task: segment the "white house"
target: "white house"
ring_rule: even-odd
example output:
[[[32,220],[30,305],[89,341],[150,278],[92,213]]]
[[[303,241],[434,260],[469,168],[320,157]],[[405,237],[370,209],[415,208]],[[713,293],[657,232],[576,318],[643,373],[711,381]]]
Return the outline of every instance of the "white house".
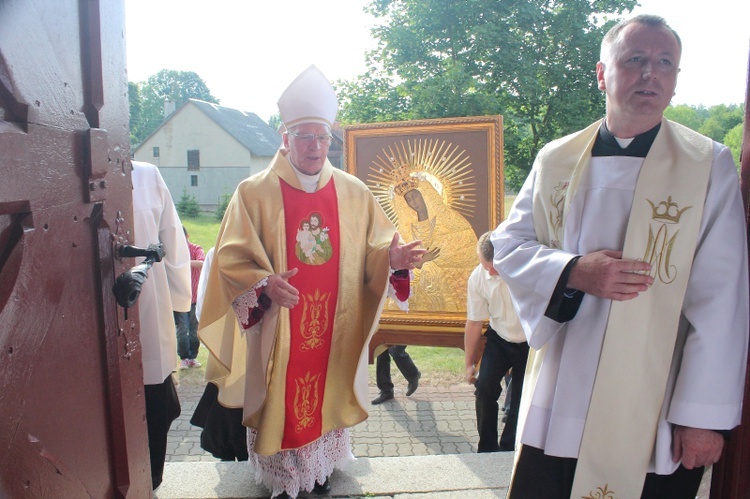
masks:
[[[183,194],[194,195],[203,210],[214,210],[223,196],[232,194],[239,182],[265,168],[280,146],[281,138],[277,132],[255,114],[225,107],[195,99],[188,99],[181,107],[167,117],[161,125],[134,150],[133,159],[149,162],[158,166],[175,202],[179,202]]]

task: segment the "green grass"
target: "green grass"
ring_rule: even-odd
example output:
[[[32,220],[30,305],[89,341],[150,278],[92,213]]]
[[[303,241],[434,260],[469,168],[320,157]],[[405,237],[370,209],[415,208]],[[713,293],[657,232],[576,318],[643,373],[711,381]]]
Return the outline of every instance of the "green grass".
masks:
[[[439,386],[461,384],[464,378],[464,353],[462,349],[451,347],[408,346],[407,350],[416,365],[422,373],[422,379],[419,381],[427,386]],[[392,361],[392,376],[395,381],[400,374]]]
[[[214,246],[221,222],[216,219],[213,213],[205,213],[196,218],[191,218],[183,217],[182,222],[190,235],[190,241],[200,246],[206,252]]]
[[[462,349],[447,347],[434,347],[410,346],[406,349],[422,373],[420,384],[427,386],[447,386],[463,384],[464,366],[464,354]],[[205,346],[201,345],[197,359],[203,366],[199,368],[178,369],[174,376],[176,383],[190,387],[200,387],[205,385],[204,378],[208,352]],[[392,380],[396,386],[405,388],[407,383],[392,361],[391,366]],[[369,368],[369,377],[371,384],[375,386],[375,365],[371,364]]]

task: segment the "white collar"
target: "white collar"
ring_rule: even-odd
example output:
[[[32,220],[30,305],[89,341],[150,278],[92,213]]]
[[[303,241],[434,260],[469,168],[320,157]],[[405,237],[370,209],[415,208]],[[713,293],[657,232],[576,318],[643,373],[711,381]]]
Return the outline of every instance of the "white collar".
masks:
[[[290,165],[292,166],[293,170],[304,190],[308,193],[314,193],[317,189],[318,182],[321,176],[322,170],[314,175],[308,175],[303,173],[294,166],[290,160]]]

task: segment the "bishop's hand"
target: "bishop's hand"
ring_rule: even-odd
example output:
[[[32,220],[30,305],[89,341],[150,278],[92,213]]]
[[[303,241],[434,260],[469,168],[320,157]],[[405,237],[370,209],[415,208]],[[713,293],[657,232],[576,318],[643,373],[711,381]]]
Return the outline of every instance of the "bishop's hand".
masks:
[[[428,251],[417,247],[421,245],[421,240],[413,241],[407,244],[401,245],[398,231],[394,235],[389,248],[390,267],[395,270],[410,270],[415,268],[415,264],[421,261],[423,255]]]
[[[287,281],[297,273],[299,269],[295,268],[284,272],[270,275],[267,279],[267,283],[263,291],[272,301],[280,306],[292,309],[299,301],[299,291]]]

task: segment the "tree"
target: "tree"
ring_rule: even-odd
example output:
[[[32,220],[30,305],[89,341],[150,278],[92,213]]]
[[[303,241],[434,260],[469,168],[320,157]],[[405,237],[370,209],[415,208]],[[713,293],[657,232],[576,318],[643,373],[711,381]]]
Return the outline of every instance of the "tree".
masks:
[[[534,157],[544,143],[581,128],[604,114],[604,100],[597,86],[594,70],[602,37],[617,17],[636,6],[636,0],[505,0],[469,0],[461,2],[447,2],[443,0],[372,0],[366,9],[383,23],[372,31],[380,43],[368,56],[368,72],[357,80],[339,84],[343,110],[340,116],[343,122],[362,122],[503,114],[505,125],[506,186],[517,189],[529,170]]]
[[[198,99],[218,104],[219,100],[212,96],[204,81],[193,71],[180,71],[163,69],[156,74],[148,78],[147,82],[135,83],[129,83],[129,95],[131,111],[131,139],[134,146],[140,143],[158,127],[164,119],[164,104],[167,99],[173,103],[176,110],[190,98]],[[133,111],[135,107],[139,112],[134,116]]]
[[[743,122],[743,108],[738,105],[723,105],[709,107],[709,116],[697,131],[718,141],[722,141],[727,132],[733,128],[738,124]]]
[[[724,105],[724,104],[713,106],[707,109],[703,106],[692,106],[684,105],[671,106],[666,109],[664,115],[667,118],[683,125],[726,145],[732,152],[736,166],[739,168],[739,152],[741,148],[742,133],[744,120],[744,111],[742,106],[738,104]]]
[[[130,119],[130,139],[131,145],[135,144],[140,141],[135,140],[139,135],[139,129],[142,123],[142,101],[139,87],[136,83],[128,82]]]
[[[728,131],[725,135],[722,141],[731,150],[735,164],[739,173],[740,170],[740,155],[742,148],[742,144],[744,129],[744,124],[740,123]]]
[[[270,119],[268,121],[269,126],[275,130],[279,130],[283,123],[282,122],[280,113],[277,113],[268,118]]]
[[[709,112],[704,106],[698,106],[698,107],[682,104],[675,106],[670,106],[665,110],[664,115],[666,118],[681,124],[697,132],[709,116]]]
[[[232,197],[232,194],[224,194],[218,198],[219,200],[215,214],[215,218],[219,221],[222,221],[229,203]]]
[[[194,195],[188,193],[186,188],[185,188],[180,199],[176,205],[177,212],[182,217],[191,218],[195,218],[199,216],[201,211],[200,206]]]

